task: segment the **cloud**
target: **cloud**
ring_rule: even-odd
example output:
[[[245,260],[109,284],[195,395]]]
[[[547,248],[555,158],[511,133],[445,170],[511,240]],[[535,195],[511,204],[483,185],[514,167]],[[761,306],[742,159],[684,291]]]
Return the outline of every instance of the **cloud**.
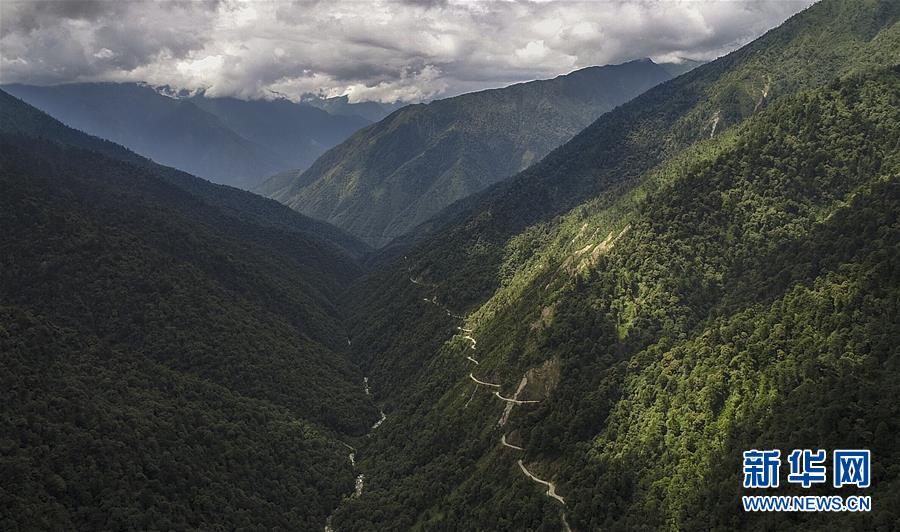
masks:
[[[329,96],[348,95],[351,100],[416,101],[525,80],[551,77],[579,68],[647,57],[664,60],[682,57],[710,60],[751,40],[810,4],[812,0],[726,0],[554,1],[388,0],[270,1],[216,0],[202,1],[4,0],[0,20],[0,81],[45,84],[81,81],[143,81],[188,89],[204,88],[211,94],[251,98],[270,96],[274,91],[298,98],[309,91]]]

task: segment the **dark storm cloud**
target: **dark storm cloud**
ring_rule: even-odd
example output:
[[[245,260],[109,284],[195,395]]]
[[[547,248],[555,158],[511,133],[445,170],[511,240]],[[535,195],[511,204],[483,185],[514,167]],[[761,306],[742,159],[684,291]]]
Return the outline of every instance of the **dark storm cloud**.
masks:
[[[668,61],[678,58],[711,59],[747,42],[810,4],[810,0],[578,1],[485,1],[451,0],[245,1],[235,0],[150,2],[146,1],[76,0],[60,1],[4,0],[0,8],[0,82],[48,83],[100,80],[139,80],[185,88],[206,88],[212,94],[258,97],[277,92],[297,97],[309,91],[330,95],[347,94],[354,100],[362,99],[415,101],[519,81],[553,76],[590,65],[615,63],[645,57]]]
[[[189,1],[155,2],[72,0],[42,1],[3,1],[0,19],[0,74],[3,82],[50,83],[102,79],[131,79],[133,74],[156,65],[161,70],[172,61],[185,58],[194,51],[200,51],[211,42],[205,30],[218,14],[218,1],[193,2]]]

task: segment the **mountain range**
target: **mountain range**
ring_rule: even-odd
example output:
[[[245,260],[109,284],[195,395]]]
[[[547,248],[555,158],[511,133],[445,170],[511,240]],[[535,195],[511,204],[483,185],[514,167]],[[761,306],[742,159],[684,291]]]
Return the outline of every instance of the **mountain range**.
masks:
[[[891,0],[822,0],[736,51],[680,74],[643,61],[398,109],[327,152],[307,172],[282,174],[284,187],[332,186],[345,211],[339,228],[270,199],[198,178],[71,127],[0,90],[0,505],[0,529],[275,529],[356,532],[379,530],[894,530],[900,519],[900,404],[900,138],[900,4]],[[764,494],[796,496],[872,495],[871,512],[744,512],[741,478],[742,452],[753,449],[869,449],[872,457],[870,488],[801,487],[788,481]],[[480,184],[429,214],[407,212],[462,162]],[[215,121],[228,131],[260,127],[243,103],[171,100]],[[388,191],[410,195],[401,204],[379,203]]]
[[[640,529],[728,530],[791,529],[890,530],[897,521],[899,448],[890,435],[899,429],[897,355],[900,248],[898,140],[900,136],[900,7],[893,1],[821,1],[737,51],[651,89],[608,113],[530,168],[471,197],[386,249],[347,295],[357,363],[364,367],[388,420],[359,463],[370,479],[366,496],[346,501],[334,515],[335,529],[635,530]],[[869,514],[746,514],[741,507],[741,455],[745,449],[870,448],[879,480],[877,510]],[[830,487],[810,491],[788,487],[778,495],[836,494]]]
[[[321,154],[371,121],[359,116],[334,115],[310,105],[294,103],[286,99],[254,100],[208,97],[203,94],[182,96],[144,84],[126,83],[76,83],[52,86],[4,85],[5,91],[42,110],[69,126],[120,144],[157,162],[221,183],[248,189],[254,187],[271,174],[288,169],[307,167]]]
[[[112,143],[69,128],[4,92],[0,92],[0,224],[3,228],[0,274],[0,349],[4,478],[0,527],[13,531],[18,523],[45,529],[204,528],[223,526],[314,527],[354,484],[341,438],[364,433],[379,416],[362,385],[362,375],[348,357],[341,310],[335,305],[342,286],[361,272],[356,258],[367,249],[353,238],[269,200],[158,165]],[[282,509],[264,517],[275,503]]]
[[[333,115],[352,116],[356,116],[361,117],[371,122],[376,122],[382,119],[394,111],[404,106],[403,102],[386,103],[371,101],[366,101],[350,102],[349,96],[322,97],[314,95],[306,95],[300,99],[302,103],[324,110]]]
[[[535,81],[404,107],[375,124],[362,129],[318,159],[308,170],[277,174],[256,190],[305,214],[332,223],[378,248],[428,220],[447,206],[532,165],[604,113],[672,76],[669,71],[647,59],[618,65],[586,68],[549,80]]]

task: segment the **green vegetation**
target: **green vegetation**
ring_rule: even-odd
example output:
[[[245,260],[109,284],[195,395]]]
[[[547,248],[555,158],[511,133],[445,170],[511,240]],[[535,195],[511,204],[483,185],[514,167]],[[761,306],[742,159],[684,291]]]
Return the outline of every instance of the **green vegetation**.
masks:
[[[599,390],[616,395],[597,415],[603,426],[560,426],[550,413],[532,439],[543,433],[592,433],[588,440],[529,445],[552,456],[571,444],[578,461],[560,469],[560,476],[572,478],[573,522],[586,529],[650,527],[687,529],[788,526],[816,529],[827,523],[822,517],[773,516],[766,518],[739,515],[740,452],[746,448],[853,447],[872,448],[881,484],[873,494],[882,506],[871,516],[840,516],[842,529],[887,529],[895,520],[897,471],[890,471],[900,454],[888,434],[897,430],[898,408],[888,399],[897,393],[897,354],[889,339],[898,337],[900,230],[895,217],[900,205],[900,158],[896,149],[900,123],[900,69],[862,80],[854,79],[786,102],[749,124],[732,151],[664,186],[641,207],[628,236],[588,274],[579,293],[566,298],[547,340],[558,351],[572,353],[571,375],[578,375],[595,363],[587,353],[587,341],[611,360],[601,380],[578,395],[553,400],[581,404]],[[602,334],[572,343],[566,329],[585,330],[585,320],[592,321]]]
[[[421,267],[434,269],[434,278],[464,287],[444,295],[457,300],[456,307],[470,307],[481,303],[498,286],[496,274],[504,258],[503,251],[513,237],[540,223],[547,223],[615,187],[628,191],[644,174],[701,140],[710,139],[715,114],[720,115],[714,137],[778,100],[799,90],[815,87],[841,76],[896,64],[900,45],[900,3],[883,0],[824,1],[803,12],[739,50],[648,91],[607,114],[532,167],[471,199],[464,208],[449,212],[421,228],[410,240],[421,243],[414,252]],[[769,82],[768,97],[760,99],[760,91]],[[475,284],[486,290],[471,291],[465,287]]]
[[[120,346],[114,348],[76,329],[64,328],[24,310],[5,306],[0,309],[0,337],[3,413],[0,417],[0,468],[4,480],[0,489],[0,526],[5,530],[223,529],[242,528],[320,529],[330,511],[354,484],[342,447],[290,411],[268,402],[249,399],[207,380],[191,377],[149,360],[141,351]]]
[[[516,176],[459,203],[361,266],[364,244],[280,205],[163,168],[111,144],[72,130],[0,92],[0,402],[0,529],[321,529],[328,516],[337,531],[408,530],[588,530],[894,530],[900,516],[900,409],[895,398],[900,392],[900,52],[900,4],[886,0],[823,1],[735,53],[669,81],[605,115],[568,143]],[[740,453],[748,448],[871,448],[873,455],[873,512],[866,514],[746,514],[741,510]],[[360,386],[364,373],[387,420],[372,433],[379,410]],[[393,165],[393,152],[373,152],[366,165]],[[357,473],[366,475],[362,495],[349,497]],[[560,502],[524,471],[553,483]],[[827,485],[803,493],[833,494]],[[354,445],[354,466],[344,444]]]
[[[573,529],[821,529],[891,530],[897,518],[898,451],[893,439],[900,413],[893,404],[899,368],[892,342],[898,335],[898,209],[900,74],[895,66],[900,55],[896,2],[822,2],[740,51],[651,90],[609,114],[537,165],[436,220],[410,239],[410,248],[385,250],[378,268],[357,284],[350,298],[361,305],[353,321],[357,360],[366,366],[392,419],[362,452],[368,493],[340,508],[334,519],[340,530],[398,529],[560,529],[562,509]],[[740,451],[747,448],[843,447],[870,447],[876,459],[875,511],[870,515],[744,515],[739,506]],[[559,361],[559,382],[536,394],[541,404],[515,407],[507,425],[497,427],[504,404],[468,379],[470,370],[511,397],[524,373],[549,361]],[[468,346],[438,307],[421,300],[433,296],[461,315],[478,340],[477,367],[466,360]],[[566,500],[565,509],[523,476],[515,461],[521,458],[544,479],[553,479]],[[773,77],[767,97],[748,106],[724,94],[760,94],[747,80],[762,67]],[[717,129],[690,129],[705,109],[720,116]],[[499,445],[502,434],[510,434],[525,453]],[[410,276],[434,287],[411,284]]]
[[[646,60],[611,66],[586,68],[551,80],[537,81],[405,107],[376,124],[360,131],[324,155],[308,171],[275,176],[261,188],[274,198],[306,214],[335,224],[374,246],[382,246],[437,214],[441,209],[531,165],[603,114],[671,76],[663,67]]]
[[[161,166],[114,143],[89,135],[68,127],[46,114],[28,105],[0,90],[0,133],[42,138],[95,152],[116,160],[122,161],[151,172],[159,178],[177,187],[208,206],[215,207],[219,212],[240,222],[265,229],[275,229],[296,234],[310,245],[321,247],[334,246],[340,252],[358,258],[369,250],[368,246],[331,225],[313,220],[275,202],[228,186],[217,185],[172,168]]]
[[[362,373],[349,360],[342,314],[335,301],[345,285],[360,272],[358,264],[333,244],[310,233],[317,225],[270,201],[232,210],[227,203],[249,195],[157,166],[115,146],[68,129],[4,93],[1,108],[5,133],[0,134],[0,322],[0,384],[3,486],[0,490],[0,529],[319,528],[344,494],[352,492],[354,475],[340,440],[364,434],[379,415],[362,388]],[[182,187],[192,182],[201,193],[222,191],[221,197],[188,194]],[[263,208],[284,216],[256,222]],[[83,148],[98,145],[105,153]]]
[[[898,449],[892,439],[900,412],[890,399],[898,392],[898,363],[891,339],[898,336],[900,249],[900,156],[900,68],[864,77],[855,77],[783,101],[715,142],[697,147],[691,164],[678,159],[648,177],[643,191],[617,200],[591,202],[558,221],[541,242],[567,242],[567,252],[554,255],[515,298],[495,297],[466,321],[478,338],[478,375],[502,385],[508,397],[525,371],[555,357],[561,361],[560,383],[534,407],[517,407],[506,428],[496,428],[503,405],[468,379],[467,344],[455,337],[418,361],[422,369],[409,376],[395,359],[373,361],[390,384],[379,388],[393,403],[392,423],[364,452],[371,478],[368,495],[341,508],[335,521],[344,530],[405,527],[509,530],[560,526],[558,506],[517,472],[517,453],[497,444],[502,433],[514,433],[526,451],[522,456],[556,481],[567,503],[568,520],[575,529],[821,528],[825,516],[744,516],[739,507],[740,452],[746,448],[871,447],[880,484],[872,493],[879,505],[873,515],[828,515],[844,529],[889,529],[895,521]],[[595,256],[577,251],[603,242],[611,232],[613,244]],[[546,307],[555,308],[544,328],[532,326]],[[426,325],[440,318],[419,307]]]

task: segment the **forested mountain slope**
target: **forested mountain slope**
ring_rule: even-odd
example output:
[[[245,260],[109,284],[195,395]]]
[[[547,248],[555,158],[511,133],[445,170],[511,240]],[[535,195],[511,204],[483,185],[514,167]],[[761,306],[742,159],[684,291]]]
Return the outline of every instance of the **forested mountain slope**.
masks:
[[[0,90],[0,132],[42,138],[100,153],[111,158],[144,168],[220,211],[243,222],[266,228],[275,228],[286,231],[299,233],[323,246],[333,245],[353,257],[359,257],[368,251],[369,247],[330,224],[311,219],[276,202],[229,186],[215,184],[169,167],[161,166],[114,143],[89,135],[66,126],[43,112]]]
[[[221,183],[248,188],[255,186],[265,177],[281,170],[306,167],[325,151],[370,122],[360,117],[335,116],[314,107],[285,100],[247,101],[230,98],[208,98],[202,95],[186,98],[170,97],[147,85],[128,83],[78,83],[54,86],[6,85],[3,89],[72,127],[123,145],[160,163]]]
[[[439,216],[415,230],[414,241],[427,241],[417,253],[430,256],[429,267],[441,269],[441,279],[456,276],[485,280],[485,288],[494,286],[504,247],[511,238],[535,223],[549,220],[613,186],[627,184],[657,164],[699,140],[707,139],[761,110],[780,97],[807,88],[820,85],[837,76],[896,63],[900,44],[900,3],[875,0],[829,1],[825,0],[795,16],[739,50],[652,89],[607,114],[532,167],[469,200],[465,208],[452,210],[447,218]],[[454,293],[462,305],[468,305],[490,292]],[[429,239],[431,231],[441,232]]]
[[[394,364],[407,359],[414,352],[428,352],[440,344],[438,335],[401,327],[393,317],[404,314],[413,297],[399,280],[409,278],[407,268],[436,282],[441,301],[457,311],[476,308],[509,282],[529,257],[533,257],[546,242],[548,229],[559,216],[604,193],[613,198],[629,193],[659,161],[678,156],[690,145],[687,138],[676,144],[670,131],[679,129],[687,116],[711,107],[727,86],[736,94],[742,94],[736,81],[761,70],[783,73],[784,87],[811,88],[821,84],[831,75],[840,76],[895,64],[900,60],[900,6],[892,2],[858,2],[825,1],[813,6],[741,49],[653,89],[604,116],[537,165],[459,205],[417,229],[409,249],[385,249],[380,267],[360,281],[355,298],[366,321],[359,320],[358,336],[373,334],[377,341],[361,342],[358,355],[363,363]],[[748,117],[760,112],[777,99],[770,91],[768,98],[746,110]],[[710,140],[709,129],[697,133],[698,141]],[[380,332],[394,329],[398,333],[393,339]],[[810,58],[798,65],[797,56]],[[733,105],[741,101],[734,97],[727,101]],[[404,342],[417,348],[399,348]],[[433,341],[425,350],[422,340]],[[719,129],[714,138],[728,130]],[[663,150],[665,140],[672,147]]]
[[[554,79],[529,82],[405,107],[376,124],[360,131],[321,157],[312,167],[288,180],[287,175],[275,176],[279,186],[263,185],[270,196],[306,214],[333,223],[374,246],[381,246],[431,217],[446,206],[528,167],[606,112],[672,76],[662,67],[646,59],[618,65],[586,68]]]
[[[703,144],[647,176],[639,190],[615,201],[605,196],[582,206],[544,230],[546,240],[508,284],[480,309],[458,319],[421,297],[415,311],[426,317],[415,324],[432,323],[450,339],[422,361],[423,372],[400,366],[374,384],[404,382],[402,394],[386,398],[392,406],[384,431],[363,453],[369,494],[342,507],[335,521],[344,530],[404,527],[507,530],[558,529],[565,518],[574,530],[669,528],[685,530],[783,528],[817,530],[826,525],[846,530],[890,530],[897,518],[900,448],[890,435],[899,430],[900,410],[893,399],[900,391],[900,359],[891,339],[900,334],[900,149],[900,68],[847,80],[780,102],[733,132]],[[873,450],[876,508],[871,514],[744,515],[740,509],[740,452],[752,448],[867,448]],[[402,289],[433,298],[425,273]],[[558,501],[523,473],[522,464],[535,476],[553,482]],[[828,488],[800,492],[789,487],[778,494],[833,494]]]
[[[898,449],[888,435],[897,431],[897,355],[889,340],[898,334],[898,171],[900,75],[894,66],[900,57],[897,3],[836,1],[817,4],[741,50],[654,89],[607,115],[535,166],[418,232],[418,242],[357,285],[352,298],[362,304],[353,332],[358,360],[368,365],[376,396],[385,404],[390,420],[362,454],[368,494],[342,507],[334,519],[342,530],[366,530],[374,526],[432,529],[558,530],[564,518],[573,530],[656,528],[702,529],[821,528],[889,530],[896,521]],[[876,511],[869,515],[744,515],[740,513],[740,450],[752,448],[842,448],[871,448],[876,459]],[[525,472],[554,483],[554,498]]]
[[[362,372],[349,360],[342,314],[336,303],[340,291],[360,271],[355,261],[330,242],[278,220],[266,224],[195,195],[172,183],[170,178],[215,187],[196,178],[161,168],[116,146],[65,127],[4,93],[0,102],[3,130],[0,134],[0,348],[0,426],[4,481],[0,487],[0,527],[4,529],[320,528],[338,501],[353,489],[353,474],[342,439],[363,434],[379,415],[362,388]]]

